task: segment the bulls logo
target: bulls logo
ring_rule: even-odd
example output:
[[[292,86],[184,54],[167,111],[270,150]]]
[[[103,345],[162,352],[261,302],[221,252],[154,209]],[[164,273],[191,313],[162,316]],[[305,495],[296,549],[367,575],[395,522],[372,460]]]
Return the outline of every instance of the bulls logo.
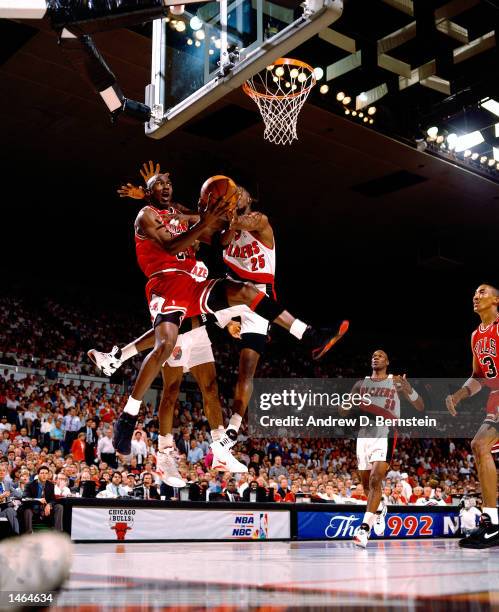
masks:
[[[112,525],[111,524],[111,529],[115,531],[117,536],[118,541],[124,541],[127,531],[132,530],[132,527],[129,523],[125,522],[119,522]]]

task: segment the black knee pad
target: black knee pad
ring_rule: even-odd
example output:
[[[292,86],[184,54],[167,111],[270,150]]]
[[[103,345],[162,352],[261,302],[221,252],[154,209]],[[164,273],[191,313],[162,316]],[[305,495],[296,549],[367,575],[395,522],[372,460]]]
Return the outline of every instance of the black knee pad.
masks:
[[[247,348],[253,350],[261,355],[264,353],[266,342],[267,344],[267,335],[260,334],[256,333],[242,333],[241,336],[241,349]]]

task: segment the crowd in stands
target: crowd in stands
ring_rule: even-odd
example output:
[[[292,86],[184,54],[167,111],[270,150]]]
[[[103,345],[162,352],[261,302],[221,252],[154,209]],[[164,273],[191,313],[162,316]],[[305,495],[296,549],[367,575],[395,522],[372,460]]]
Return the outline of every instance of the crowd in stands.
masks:
[[[109,339],[129,339],[144,332],[144,323],[129,316],[97,316],[49,300],[34,308],[19,298],[0,298],[0,315],[4,324],[0,332],[0,363],[35,368],[38,374],[16,373],[5,367],[0,376],[0,513],[7,503],[7,487],[19,505],[24,491],[38,481],[40,468],[54,487],[54,499],[71,495],[129,496],[153,498],[179,499],[180,492],[163,484],[154,469],[159,425],[156,405],[143,405],[129,457],[117,457],[112,444],[112,424],[126,403],[129,386],[141,358],[127,362],[122,380],[118,383],[66,378],[65,373],[98,375],[85,355],[89,347],[109,347]],[[202,409],[201,394],[191,385],[187,385],[175,406],[174,431],[180,456],[180,472],[189,483],[189,498],[217,501],[292,501],[305,497],[314,502],[359,503],[366,500],[356,464],[354,439],[249,439],[244,423],[234,451],[238,459],[249,466],[248,474],[219,473],[211,469],[210,429]],[[453,497],[480,490],[468,440],[401,439],[384,486],[385,500],[392,504],[451,503]],[[366,371],[366,362],[324,366],[322,370],[302,357],[290,358],[272,353],[261,362],[259,377],[327,376],[336,368],[336,375],[353,376]],[[230,415],[230,400],[237,371],[238,356],[236,342],[225,341],[215,347],[222,404],[226,423]]]

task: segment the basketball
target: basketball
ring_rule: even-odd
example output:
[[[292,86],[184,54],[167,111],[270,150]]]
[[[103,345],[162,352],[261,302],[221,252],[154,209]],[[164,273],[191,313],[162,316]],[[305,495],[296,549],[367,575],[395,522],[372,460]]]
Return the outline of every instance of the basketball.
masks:
[[[221,198],[229,205],[228,215],[234,210],[240,197],[240,191],[234,181],[228,177],[221,175],[217,175],[209,178],[205,181],[201,188],[199,206],[201,210],[212,209],[216,202]]]

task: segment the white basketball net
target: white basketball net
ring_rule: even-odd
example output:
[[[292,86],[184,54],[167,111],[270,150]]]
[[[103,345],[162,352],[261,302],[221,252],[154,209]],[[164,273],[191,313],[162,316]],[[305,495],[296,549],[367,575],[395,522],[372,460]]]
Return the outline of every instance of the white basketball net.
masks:
[[[264,138],[270,142],[280,145],[291,144],[297,137],[297,121],[299,113],[316,81],[313,68],[300,61],[287,58],[281,58],[273,64],[247,81],[243,88],[246,94],[252,98],[258,106],[265,125]]]

